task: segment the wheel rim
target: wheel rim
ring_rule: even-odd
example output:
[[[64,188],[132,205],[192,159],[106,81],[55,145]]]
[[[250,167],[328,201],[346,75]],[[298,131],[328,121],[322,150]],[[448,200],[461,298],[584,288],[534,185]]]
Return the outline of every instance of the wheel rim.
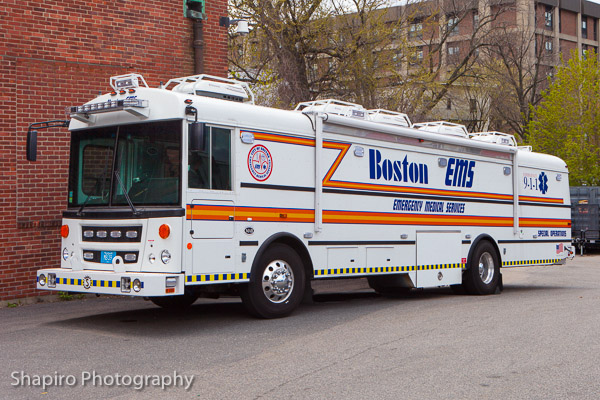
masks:
[[[275,303],[281,303],[286,301],[290,296],[293,290],[294,284],[294,277],[293,272],[290,266],[286,261],[280,260],[274,260],[268,264],[263,273],[262,283],[263,293],[270,302]]]
[[[494,273],[495,269],[493,258],[491,254],[485,251],[480,257],[478,265],[479,275],[483,283],[487,285],[491,283],[494,277]]]

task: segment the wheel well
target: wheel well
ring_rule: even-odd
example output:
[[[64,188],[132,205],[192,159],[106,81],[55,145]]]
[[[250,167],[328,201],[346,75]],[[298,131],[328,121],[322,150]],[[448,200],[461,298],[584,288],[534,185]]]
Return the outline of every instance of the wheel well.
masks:
[[[298,255],[301,258],[305,272],[306,282],[310,282],[313,277],[314,271],[312,261],[308,251],[303,242],[294,235],[290,233],[278,233],[265,240],[259,249],[254,259],[253,266],[258,262],[267,248],[274,244],[279,243],[284,244],[292,248]]]
[[[494,248],[500,264],[500,268],[502,265],[502,257],[498,246],[495,240],[489,235],[485,234],[481,234],[474,240],[469,250],[467,262],[467,270],[471,262],[472,255],[479,242],[484,241],[490,242]]]

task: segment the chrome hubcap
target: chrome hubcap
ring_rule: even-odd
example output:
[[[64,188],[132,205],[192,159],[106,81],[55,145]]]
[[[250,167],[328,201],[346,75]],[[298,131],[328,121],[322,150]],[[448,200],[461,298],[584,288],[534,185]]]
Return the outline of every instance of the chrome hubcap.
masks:
[[[478,265],[479,273],[482,282],[487,285],[493,280],[494,276],[494,263],[492,255],[490,253],[484,252],[480,257]]]
[[[294,275],[288,263],[282,260],[275,260],[268,264],[264,271],[262,281],[263,292],[267,299],[273,303],[281,303],[286,301],[289,297],[293,289],[294,283]]]

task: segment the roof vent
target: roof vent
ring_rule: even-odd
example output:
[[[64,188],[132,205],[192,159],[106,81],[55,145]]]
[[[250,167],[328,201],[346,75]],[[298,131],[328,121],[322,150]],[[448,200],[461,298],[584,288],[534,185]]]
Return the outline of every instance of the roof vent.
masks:
[[[407,127],[412,127],[412,124],[407,114],[381,109],[375,109],[371,110],[368,110],[368,118],[370,121],[392,125]]]
[[[191,76],[171,79],[167,83],[163,88],[168,89],[171,84],[177,84],[170,90],[177,92],[188,94],[239,102],[248,102],[254,104],[254,96],[247,83],[230,79],[207,75],[195,75]]]
[[[310,112],[320,112],[355,118],[362,119],[367,119],[367,111],[363,106],[356,104],[333,99],[328,99],[324,100],[318,100],[299,103],[295,109],[297,111],[301,111],[305,113]]]
[[[517,147],[517,143],[515,137],[512,135],[500,132],[491,131],[489,132],[481,132],[470,134],[469,136],[471,139],[489,143],[494,143],[508,146]]]
[[[413,125],[413,129],[414,128],[425,131],[460,137],[464,138],[468,138],[468,132],[465,126],[463,125],[453,123],[444,121],[436,121],[434,122],[429,122],[417,123]]]

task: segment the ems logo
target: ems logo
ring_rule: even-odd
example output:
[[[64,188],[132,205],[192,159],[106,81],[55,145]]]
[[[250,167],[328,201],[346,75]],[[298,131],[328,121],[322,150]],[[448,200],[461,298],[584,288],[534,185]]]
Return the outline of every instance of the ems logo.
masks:
[[[255,145],[250,151],[248,155],[248,167],[250,172],[254,178],[258,181],[264,181],[269,178],[272,171],[272,158],[270,153],[267,148],[261,145]]]
[[[89,276],[85,276],[83,279],[83,287],[86,289],[90,289],[91,285],[91,278]]]

